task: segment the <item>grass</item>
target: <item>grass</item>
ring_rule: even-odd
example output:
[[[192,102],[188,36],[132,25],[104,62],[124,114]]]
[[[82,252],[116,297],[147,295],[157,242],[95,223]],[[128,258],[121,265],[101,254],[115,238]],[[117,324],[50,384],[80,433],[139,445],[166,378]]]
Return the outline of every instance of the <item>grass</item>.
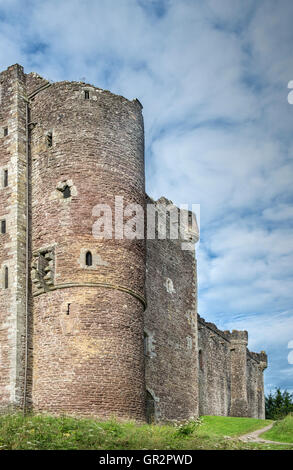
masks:
[[[202,435],[206,434],[216,436],[224,436],[235,437],[240,436],[253,431],[263,428],[273,422],[270,420],[264,420],[252,418],[246,418],[238,417],[240,418],[235,418],[220,416],[203,416],[203,422],[198,431],[198,435]]]
[[[29,415],[24,417],[20,414],[0,415],[0,450],[26,449],[31,450],[57,450],[78,449],[98,450],[102,449],[111,450],[126,450],[130,449],[157,450],[169,449],[173,450],[214,449],[220,450],[225,449],[230,450],[247,449],[288,448],[285,445],[281,447],[239,442],[236,436],[264,427],[268,421],[245,418],[231,418],[206,416],[195,422],[191,422],[181,426],[167,425],[150,425],[146,424],[140,425],[133,422],[122,423],[112,420],[101,422],[94,419],[81,419],[63,416],[59,417],[40,415]]]
[[[274,424],[273,428],[268,431],[260,436],[261,438],[275,441],[289,443],[293,443],[293,414],[289,414],[288,416],[281,420],[279,420]]]

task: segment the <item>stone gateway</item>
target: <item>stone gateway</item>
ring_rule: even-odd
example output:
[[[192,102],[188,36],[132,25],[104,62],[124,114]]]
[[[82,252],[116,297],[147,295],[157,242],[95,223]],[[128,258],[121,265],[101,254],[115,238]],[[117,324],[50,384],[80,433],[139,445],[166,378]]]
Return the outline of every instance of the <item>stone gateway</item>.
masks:
[[[2,410],[19,409],[50,413],[125,419],[154,422],[181,421],[191,419],[202,414],[264,418],[263,370],[267,367],[266,353],[253,353],[247,350],[247,331],[221,331],[213,324],[205,322],[197,313],[197,287],[195,250],[182,250],[182,239],[94,238],[92,230],[96,219],[93,209],[98,203],[114,209],[116,195],[122,198],[125,205],[135,204],[145,208],[148,202],[159,208],[173,203],[163,198],[153,202],[145,193],[144,152],[144,130],[141,103],[136,99],[132,101],[82,82],[49,82],[35,73],[25,74],[21,66],[13,65],[0,74],[0,216],[1,222],[0,245],[0,406]],[[185,229],[190,244],[194,247],[198,237],[194,215],[190,213]]]

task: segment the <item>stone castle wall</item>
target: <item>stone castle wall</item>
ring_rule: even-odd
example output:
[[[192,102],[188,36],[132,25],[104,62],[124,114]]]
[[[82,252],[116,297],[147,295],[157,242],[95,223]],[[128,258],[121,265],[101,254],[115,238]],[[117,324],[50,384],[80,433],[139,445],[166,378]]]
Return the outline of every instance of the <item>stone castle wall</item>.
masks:
[[[266,366],[266,355],[247,351],[247,332],[223,332],[197,316],[197,285],[194,246],[198,235],[190,221],[195,217],[190,212],[178,240],[109,238],[101,240],[93,237],[93,229],[99,215],[97,204],[107,205],[112,211],[112,229],[118,221],[115,217],[127,204],[138,204],[145,209],[144,152],[144,134],[142,108],[137,99],[132,101],[84,83],[68,82],[51,83],[34,73],[25,75],[21,66],[15,65],[0,74],[1,99],[0,116],[0,223],[5,220],[6,230],[0,236],[0,408],[9,406],[42,412],[90,415],[106,418],[114,415],[122,419],[166,421],[191,419],[199,414],[214,414],[264,417],[263,370]],[[147,196],[147,203],[154,203],[159,212],[162,204],[173,204],[163,198],[155,203]]]
[[[21,407],[23,403],[23,394],[25,356],[26,316],[25,308],[26,302],[26,231],[27,220],[26,207],[26,174],[27,170],[26,153],[26,114],[25,77],[22,67],[17,65],[10,67],[0,74],[0,217],[1,221],[0,246],[0,391],[2,406]],[[3,221],[5,227],[1,226]]]
[[[147,240],[147,265],[146,288],[148,305],[145,313],[144,324],[147,344],[145,353],[146,373],[146,385],[149,398],[154,400],[154,413],[156,419],[164,421],[189,419],[198,415],[198,395],[197,376],[198,372],[197,353],[197,294],[196,261],[193,251],[181,250],[181,240],[156,240]],[[154,202],[147,198],[148,203]]]
[[[217,328],[214,324],[206,322],[200,317],[198,317],[198,328],[199,332],[198,336],[199,372],[198,378],[199,388],[199,410],[201,415],[216,415],[229,416],[231,401],[231,386],[230,373],[231,367],[230,346],[230,342],[224,333]]]
[[[264,387],[264,380],[263,373],[267,365],[267,355],[263,352],[259,353],[253,353],[247,350],[247,393],[249,416],[256,418],[265,418],[265,410]]]
[[[265,353],[252,353],[247,348],[247,332],[233,330],[232,332],[219,330],[214,324],[206,322],[203,318],[198,317],[199,341],[198,339],[199,355],[199,410],[201,415],[245,416],[263,419],[265,417],[263,371],[267,365],[267,357]]]

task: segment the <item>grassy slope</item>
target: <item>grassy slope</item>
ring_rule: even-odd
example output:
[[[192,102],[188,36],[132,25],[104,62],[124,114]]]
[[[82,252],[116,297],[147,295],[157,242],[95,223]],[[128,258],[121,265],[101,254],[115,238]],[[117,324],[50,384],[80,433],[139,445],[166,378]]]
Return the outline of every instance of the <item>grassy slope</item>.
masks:
[[[169,449],[173,450],[182,449],[225,449],[278,448],[243,443],[236,440],[223,438],[226,436],[236,436],[257,429],[266,425],[266,421],[242,418],[208,417],[203,418],[203,423],[192,432],[189,426],[186,434],[174,426],[168,425],[161,426],[157,425],[138,425],[134,423],[118,423],[114,421],[100,422],[93,419],[76,419],[68,417],[36,416],[23,416],[19,414],[0,416],[0,449],[108,449],[142,449],[146,450],[153,449]]]
[[[198,430],[198,434],[201,435],[205,434],[217,436],[227,436],[234,437],[238,436],[263,428],[268,425],[273,421],[269,420],[263,420],[252,418],[235,418],[219,416],[203,416],[203,423]]]
[[[289,443],[293,443],[293,414],[287,416],[287,417],[280,421],[278,421],[274,424],[273,428],[260,436],[261,438],[276,441]]]

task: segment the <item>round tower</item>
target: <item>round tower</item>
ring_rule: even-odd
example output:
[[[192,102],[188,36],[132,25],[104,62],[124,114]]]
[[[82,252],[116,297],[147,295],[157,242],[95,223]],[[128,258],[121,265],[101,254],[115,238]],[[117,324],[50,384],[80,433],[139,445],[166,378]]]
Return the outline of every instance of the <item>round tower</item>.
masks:
[[[137,100],[132,101],[83,83],[59,82],[46,87],[30,99],[31,204],[32,272],[33,300],[32,315],[33,357],[32,402],[34,410],[39,411],[97,416],[105,418],[115,415],[119,418],[145,420],[145,388],[143,342],[143,325],[145,274],[145,240],[115,239],[115,200],[124,206],[133,203],[145,206],[144,156],[144,135],[141,105]],[[102,239],[92,236],[101,203],[105,209],[99,214],[108,216],[107,223],[109,228],[109,209],[112,215],[113,238]]]

